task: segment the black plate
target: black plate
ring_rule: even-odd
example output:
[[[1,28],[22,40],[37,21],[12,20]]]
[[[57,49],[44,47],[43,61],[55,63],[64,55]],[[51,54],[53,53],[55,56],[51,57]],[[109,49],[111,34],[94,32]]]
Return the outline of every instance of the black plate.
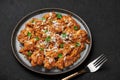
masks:
[[[65,73],[70,71],[74,69],[80,65],[87,57],[90,51],[92,44],[92,40],[91,33],[87,25],[86,24],[80,17],[73,13],[69,11],[64,9],[54,8],[44,8],[46,9],[41,9],[33,12],[27,15],[20,20],[17,24],[13,31],[11,38],[11,44],[13,52],[13,53],[18,61],[25,67],[30,70],[37,73],[49,75],[53,75]],[[81,28],[87,31],[90,41],[90,44],[86,44],[86,48],[81,54],[81,56],[79,60],[72,65],[68,67],[63,69],[64,70],[54,69],[48,70],[46,69],[42,66],[31,67],[31,66],[28,60],[26,58],[25,59],[23,55],[19,53],[20,46],[21,46],[19,42],[17,40],[17,35],[19,34],[20,30],[21,30],[25,27],[24,25],[26,22],[27,21],[33,17],[39,17],[39,18],[45,13],[49,12],[52,11],[58,12],[62,14],[70,14],[81,26]]]

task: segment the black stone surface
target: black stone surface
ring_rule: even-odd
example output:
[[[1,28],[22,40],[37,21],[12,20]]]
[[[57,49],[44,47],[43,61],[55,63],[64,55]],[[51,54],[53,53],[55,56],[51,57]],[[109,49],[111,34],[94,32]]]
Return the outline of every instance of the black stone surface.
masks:
[[[78,76],[72,79],[73,80],[119,80],[120,78],[120,30],[120,1],[118,0],[0,0],[0,48],[0,80],[59,80],[64,77],[81,69],[85,66],[91,61],[98,56],[103,53],[108,57],[108,61],[107,62],[98,72],[94,73],[90,73],[83,75]],[[15,58],[12,53],[11,45],[10,44],[10,40],[12,31],[17,23],[22,17],[31,12],[38,9],[45,8],[61,8],[69,10],[77,14],[78,15],[86,22],[90,29],[92,33],[93,39],[93,45],[90,54],[84,63],[74,70],[69,73],[53,76],[49,76],[38,74],[35,73],[28,70],[21,65]]]

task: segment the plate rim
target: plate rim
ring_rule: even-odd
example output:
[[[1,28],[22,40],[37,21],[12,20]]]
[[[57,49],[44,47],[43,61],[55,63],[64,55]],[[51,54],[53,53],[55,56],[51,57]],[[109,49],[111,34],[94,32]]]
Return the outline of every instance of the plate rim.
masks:
[[[39,9],[31,12],[21,18],[17,23],[13,29],[11,37],[11,42],[12,52],[15,57],[20,64],[29,70],[36,73],[47,75],[57,75],[69,72],[73,70],[79,66],[85,61],[89,54],[92,46],[92,37],[91,32],[89,28],[83,19],[76,14],[72,12],[69,10],[64,9],[60,8],[41,8],[43,9]],[[17,28],[22,21],[28,17],[30,17],[30,15],[34,14],[41,11],[45,11],[43,10],[59,10],[67,12],[75,16],[79,19],[81,20],[82,24],[84,24],[85,29],[87,29],[87,31],[89,34],[90,42],[89,47],[83,59],[76,65],[71,68],[69,68],[69,69],[62,72],[56,73],[48,73],[37,71],[32,69],[28,66],[26,65],[22,62],[21,61],[17,55],[13,45],[14,45],[13,38],[14,40],[14,34]]]

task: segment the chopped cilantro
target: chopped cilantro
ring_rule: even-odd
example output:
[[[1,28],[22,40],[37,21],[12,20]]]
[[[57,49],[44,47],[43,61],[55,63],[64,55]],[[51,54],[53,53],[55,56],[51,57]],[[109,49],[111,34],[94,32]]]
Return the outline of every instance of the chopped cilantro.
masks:
[[[47,31],[49,30],[44,30],[45,33],[49,32]]]
[[[74,26],[74,30],[78,30],[78,27],[76,26]]]
[[[39,37],[35,37],[35,38],[38,42],[39,38]]]
[[[60,53],[59,55],[58,53],[58,57],[61,58],[64,56]]]
[[[63,48],[64,46],[64,44],[60,44],[60,48]]]
[[[31,22],[34,23],[34,19],[33,18]]]
[[[57,15],[58,20],[59,19],[63,18],[62,17],[62,16],[59,12]]]
[[[28,37],[31,37],[32,35],[29,31],[27,34]]]
[[[46,20],[46,18],[42,17],[42,20]]]
[[[27,53],[28,56],[31,56],[32,54],[31,50],[30,52],[29,50]]]
[[[41,51],[45,50],[43,49],[45,48],[40,48]]]
[[[50,42],[51,37],[49,36],[45,38],[46,43],[47,42]]]
[[[63,33],[61,34],[63,38],[66,38],[67,34],[65,33]]]
[[[77,47],[81,46],[80,45],[79,41],[78,43],[77,41],[75,45],[77,46],[75,47]]]

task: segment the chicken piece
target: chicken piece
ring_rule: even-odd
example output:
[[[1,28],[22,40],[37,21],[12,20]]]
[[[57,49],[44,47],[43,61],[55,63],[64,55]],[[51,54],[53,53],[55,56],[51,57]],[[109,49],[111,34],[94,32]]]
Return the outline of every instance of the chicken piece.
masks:
[[[79,47],[74,48],[71,53],[70,56],[74,57],[78,54],[81,54],[79,53],[85,49],[85,47],[84,43],[81,43]]]
[[[78,53],[78,51],[79,47],[77,47],[73,49],[70,55],[71,57],[75,57]]]
[[[38,41],[37,40],[36,45],[34,45],[35,50],[36,49],[40,49],[39,50],[44,51],[44,48],[47,46],[43,43],[41,42],[43,41]],[[42,49],[43,50],[41,50],[41,49]]]
[[[63,58],[59,58],[55,65],[57,68],[62,69],[64,68],[64,62]]]
[[[63,26],[57,26],[54,28],[56,33],[59,33],[63,31]]]
[[[78,51],[80,52],[84,50],[85,48],[85,43],[81,43],[81,44]]]
[[[52,19],[56,17],[56,13],[54,12],[49,12],[49,13],[44,15],[43,18],[48,19]]]
[[[33,52],[33,54],[31,56],[31,61],[34,61],[32,62],[37,63],[37,56],[35,55],[39,54],[38,51],[37,52]]]
[[[86,37],[87,35],[86,31],[84,30],[80,30],[81,37]],[[79,33],[79,32],[78,31],[78,33]]]
[[[22,44],[26,41],[28,40],[28,36],[27,38],[24,34],[22,34],[18,36],[18,41]]]
[[[45,68],[50,69],[52,68],[51,64],[48,63],[50,62],[45,61],[44,66]]]
[[[59,44],[63,43],[63,39],[59,36],[61,35],[56,34],[55,38],[56,36],[56,42],[59,47]]]
[[[73,62],[75,62],[80,58],[80,54],[77,54],[76,57],[73,58]]]
[[[38,65],[44,64],[43,63],[44,59],[44,55],[39,52],[40,51],[36,51],[32,53],[34,54],[31,55],[31,63],[32,61]]]
[[[34,26],[34,24],[33,24],[30,22],[24,25],[27,27],[33,28]]]
[[[37,39],[33,38],[29,40],[28,39],[25,43],[24,41],[24,46],[28,46],[34,44],[36,40]]]
[[[35,66],[37,65],[38,64],[33,61],[31,61],[31,65],[34,66]]]
[[[64,44],[63,53],[63,55],[71,54],[70,53],[72,49],[70,46],[70,44]]]
[[[76,31],[75,30],[70,28],[71,27],[66,27],[68,28],[65,28],[64,32],[68,34],[72,34]]]
[[[25,33],[26,30],[22,30],[18,36],[19,37],[17,37],[19,42],[23,44],[28,38]]]
[[[82,39],[82,41],[86,40],[87,36],[87,35],[86,31],[82,30],[80,30],[76,31],[76,32],[73,36],[72,38],[73,40],[81,38],[79,39]]]
[[[58,53],[54,52],[55,53],[51,54],[52,59],[53,58],[57,58],[58,57]]]
[[[48,51],[47,53],[46,51],[46,57],[48,57],[57,58],[59,53],[60,53],[60,51],[56,52],[52,51]]]
[[[34,34],[33,28],[32,28],[28,26],[26,26],[24,33],[27,37],[28,33],[29,32],[32,34]]]
[[[46,57],[44,61],[44,67],[48,69],[50,69],[54,67],[55,66],[55,62],[53,58],[47,57]]]
[[[22,53],[22,54],[27,56],[28,54],[28,49],[27,49],[24,47],[20,49],[19,52]]]
[[[64,60],[64,66],[67,67],[71,65],[72,63],[73,65],[73,58],[75,57],[67,56],[66,57]]]
[[[21,33],[18,37],[18,41],[20,41],[22,43],[26,42],[26,41],[32,37],[34,37],[34,32],[32,28],[28,27],[26,27],[25,30],[22,30]]]
[[[46,54],[47,57],[51,57],[51,54],[53,54],[53,51],[47,51]]]
[[[69,15],[68,16],[64,15],[63,17],[62,15],[61,21],[63,21],[67,24],[71,21],[73,21],[72,17]]]
[[[90,44],[90,41],[87,37],[86,42],[88,44]]]
[[[52,25],[51,25],[54,29],[56,33],[59,33],[63,31],[64,27],[62,24],[62,22],[61,24],[59,20],[53,20],[52,23]]]
[[[24,42],[24,50],[34,50],[35,39],[33,38]]]
[[[61,21],[62,21],[66,22],[64,23],[68,25],[66,26],[69,27],[73,29],[75,29],[73,27],[77,25],[78,25],[76,21],[69,15],[67,16],[63,16]]]
[[[44,55],[38,54],[37,55],[37,64],[39,65],[43,64],[44,59]]]

